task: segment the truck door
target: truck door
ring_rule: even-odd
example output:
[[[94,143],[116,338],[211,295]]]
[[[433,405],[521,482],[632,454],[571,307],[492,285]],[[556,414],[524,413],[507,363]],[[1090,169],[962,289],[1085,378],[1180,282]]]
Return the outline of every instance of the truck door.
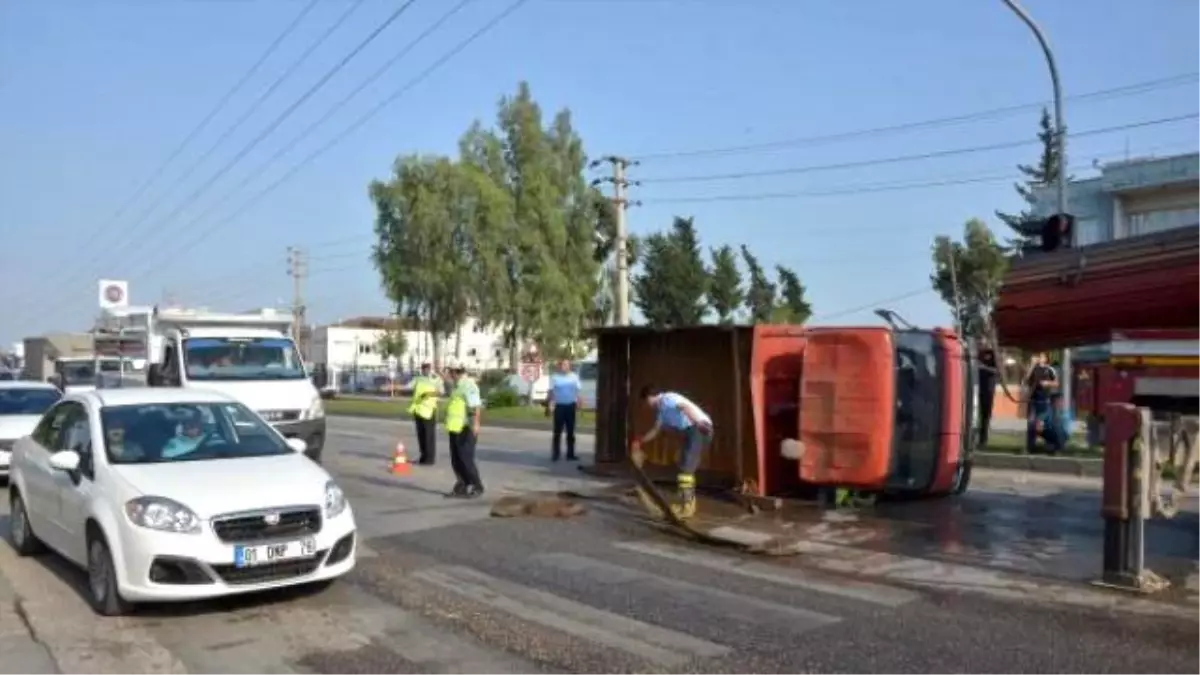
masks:
[[[894,381],[890,333],[886,329],[858,328],[854,329],[814,329],[807,336],[803,354],[799,399],[799,435],[805,449],[798,466],[801,480],[818,485],[852,487],[869,490],[881,489],[888,479],[893,421]]]

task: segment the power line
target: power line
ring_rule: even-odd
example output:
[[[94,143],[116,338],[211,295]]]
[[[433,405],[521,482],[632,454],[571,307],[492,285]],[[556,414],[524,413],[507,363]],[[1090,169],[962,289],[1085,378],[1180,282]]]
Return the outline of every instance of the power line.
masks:
[[[235,196],[242,192],[246,186],[262,175],[277,161],[292,150],[366,88],[426,39],[438,30],[467,5],[477,0],[462,0],[397,52],[386,62],[330,108],[319,118],[305,128],[264,161],[256,166],[240,181],[214,201],[183,228],[188,229],[203,221],[218,208],[226,204]]]
[[[831,319],[843,317],[863,311],[878,308],[879,306],[901,301],[934,292],[931,287],[926,286],[921,288],[912,290],[905,293],[894,296],[873,301],[867,304],[836,312],[810,318],[809,323],[816,321],[827,321]]]
[[[352,12],[359,7],[364,0],[355,0],[355,4],[346,11],[281,74],[272,83],[251,105],[236,122],[225,130],[214,143],[165,190],[133,219],[131,225],[123,234],[126,243],[117,245],[118,251],[112,256],[119,257],[141,241],[136,235],[142,225],[151,225],[154,221],[146,221],[147,217],[160,206],[177,187],[182,186],[198,167],[264,103],[307,59],[319,47],[347,20]],[[294,30],[308,13],[321,0],[311,0],[273,45],[260,59],[256,69],[265,61],[284,38]],[[75,270],[85,274],[104,259],[104,251],[99,251],[90,261]],[[52,292],[56,293],[77,280],[77,275],[62,276]],[[249,80],[249,73],[242,80]],[[214,110],[210,118],[218,111]]]
[[[938,158],[1021,147],[1041,143],[1037,139],[1013,141],[930,152],[829,164],[750,171],[640,179],[640,183],[670,183],[724,180],[788,175],[853,168],[857,168]],[[1095,129],[1069,134],[1071,139],[1195,119],[1200,117],[1200,113],[1186,114]]]
[[[764,201],[784,199],[853,195],[886,192],[906,191],[910,190],[996,182],[1008,182],[1026,178],[1011,171],[1006,171],[968,177],[936,179],[921,181],[898,181],[852,185],[826,189],[756,193],[749,193],[687,197],[648,199],[643,200],[646,204],[671,203],[694,203],[752,201]],[[1095,168],[1088,165],[1081,164],[1070,168],[1074,172]]]
[[[418,0],[407,0],[345,56],[281,113],[274,120],[203,184],[189,195],[180,205],[167,216],[159,219],[165,221],[171,220],[226,174],[250,152],[271,134],[299,108],[354,58],[412,6]],[[146,240],[135,240],[135,244]]]
[[[990,109],[966,114],[852,131],[751,144],[702,149],[658,152],[639,155],[634,158],[643,161],[696,157],[712,155],[732,155],[834,143],[900,132],[922,130],[1012,116],[1019,113],[1040,109],[1045,106],[1045,101]],[[1069,99],[1079,101],[1122,97],[1187,84],[1200,80],[1200,73],[1193,72],[1065,97]]]
[[[191,163],[185,171],[148,207],[134,221],[134,227],[138,226],[166,201],[167,197],[177,188],[185,184],[190,177],[235,133],[242,127],[279,88],[291,78],[309,58],[318,49],[362,6],[364,0],[355,0],[352,4],[296,59],[262,92],[234,123],[227,127],[221,135],[211,143],[207,150]]]
[[[154,182],[162,176],[166,170],[200,134],[225,107],[233,97],[252,79],[267,60],[295,30],[306,16],[316,7],[320,0],[311,0],[270,44],[257,60],[218,101],[202,120],[192,129],[172,152],[151,173],[115,213],[92,231],[92,236],[81,248],[87,251],[100,240],[101,235],[108,226],[123,216]]]
[[[175,251],[187,250],[200,244],[219,229],[227,225],[284,184],[303,168],[335,147],[393,102],[419,84],[529,1],[530,0],[516,0],[502,12],[489,20],[486,24],[450,49],[414,78],[393,93],[336,135],[326,143],[307,155],[284,174],[245,201],[231,213],[210,227],[201,230],[200,235]]]

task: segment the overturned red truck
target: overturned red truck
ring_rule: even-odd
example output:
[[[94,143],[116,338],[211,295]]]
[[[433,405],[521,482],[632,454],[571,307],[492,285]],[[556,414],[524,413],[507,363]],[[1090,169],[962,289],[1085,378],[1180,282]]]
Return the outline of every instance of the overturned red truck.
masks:
[[[698,473],[702,483],[731,487],[758,496],[797,495],[819,487],[848,487],[866,491],[945,494],[964,491],[969,483],[973,439],[975,370],[967,346],[950,331],[877,327],[707,326],[662,330],[638,327],[599,330],[599,365],[596,455],[598,465],[617,463],[627,458],[629,437],[649,427],[652,414],[631,397],[648,383],[685,393],[714,417],[714,442]],[[664,438],[646,449],[648,467],[670,468],[678,451],[676,439]]]

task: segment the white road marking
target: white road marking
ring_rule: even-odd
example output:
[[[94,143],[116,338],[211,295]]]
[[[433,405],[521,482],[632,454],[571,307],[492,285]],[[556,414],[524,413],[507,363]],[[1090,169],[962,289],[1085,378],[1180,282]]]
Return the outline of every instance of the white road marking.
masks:
[[[445,568],[419,570],[412,575],[423,581],[524,620],[555,630],[665,666],[680,666],[695,658],[712,658],[729,654],[730,648],[602,610],[540,590],[527,587],[491,576],[467,567],[454,566]]]
[[[550,553],[531,556],[532,561],[547,564],[556,568],[584,576],[601,584],[609,585],[640,583],[645,589],[668,590],[674,595],[689,603],[694,602],[700,607],[722,606],[723,611],[745,609],[748,617],[768,613],[787,618],[789,627],[801,632],[840,622],[840,618],[819,612],[759,599],[710,587],[661,576],[640,570],[567,553]]]
[[[801,588],[869,603],[895,608],[919,598],[918,594],[911,591],[873,583],[850,580],[816,579],[801,570],[762,563],[711,553],[701,550],[648,542],[618,542],[613,545],[620,549],[680,562],[685,564],[703,567],[725,573],[730,573],[788,587]]]

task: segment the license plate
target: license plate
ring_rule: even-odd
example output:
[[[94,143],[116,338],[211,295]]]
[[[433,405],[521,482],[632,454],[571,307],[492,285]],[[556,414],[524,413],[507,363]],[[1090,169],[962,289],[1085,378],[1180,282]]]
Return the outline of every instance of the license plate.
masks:
[[[240,568],[311,557],[316,553],[316,540],[310,537],[297,541],[276,543],[253,546],[239,545],[235,547],[234,556],[234,566]]]

